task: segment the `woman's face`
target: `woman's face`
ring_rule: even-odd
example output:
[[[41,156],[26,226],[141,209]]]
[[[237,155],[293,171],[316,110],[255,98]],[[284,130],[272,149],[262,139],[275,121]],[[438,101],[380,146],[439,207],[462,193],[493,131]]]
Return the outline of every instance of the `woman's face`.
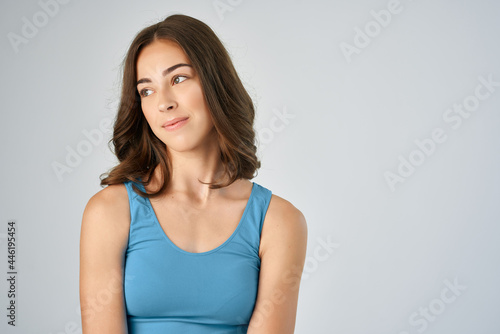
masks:
[[[169,150],[185,151],[205,148],[201,145],[208,145],[208,141],[205,140],[212,130],[215,131],[212,119],[202,91],[201,83],[187,56],[177,43],[167,40],[156,40],[141,50],[136,63],[137,75],[137,89],[141,98],[142,110],[147,121],[154,134],[165,144]],[[178,118],[187,120],[172,127],[166,127],[165,123]]]

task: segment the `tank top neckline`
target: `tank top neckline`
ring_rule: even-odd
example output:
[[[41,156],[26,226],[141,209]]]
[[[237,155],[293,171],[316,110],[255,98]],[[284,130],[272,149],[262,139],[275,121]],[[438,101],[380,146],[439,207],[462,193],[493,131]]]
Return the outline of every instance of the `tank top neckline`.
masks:
[[[176,250],[184,254],[191,256],[202,256],[214,253],[226,246],[237,234],[240,228],[244,222],[247,214],[250,209],[257,188],[255,182],[252,181],[252,186],[251,193],[248,200],[243,213],[237,226],[233,232],[223,243],[216,247],[208,251],[202,252],[190,252],[183,249],[176,245],[167,235],[163,229],[155,212],[149,199],[150,198],[145,197],[145,201],[148,209],[154,219],[155,226],[159,229],[159,232],[168,243]],[[138,184],[143,192],[147,192],[146,191],[142,183],[138,182]]]

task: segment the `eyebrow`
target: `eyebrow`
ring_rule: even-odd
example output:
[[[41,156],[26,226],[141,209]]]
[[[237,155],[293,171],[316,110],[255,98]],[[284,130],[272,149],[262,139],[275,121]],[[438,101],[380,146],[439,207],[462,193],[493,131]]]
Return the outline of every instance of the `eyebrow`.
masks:
[[[192,67],[192,65],[184,63],[179,63],[168,68],[162,72],[162,75],[165,76],[167,75],[176,69],[183,66],[187,66]],[[142,78],[137,81],[136,86],[142,83],[151,83],[151,80],[148,78]]]

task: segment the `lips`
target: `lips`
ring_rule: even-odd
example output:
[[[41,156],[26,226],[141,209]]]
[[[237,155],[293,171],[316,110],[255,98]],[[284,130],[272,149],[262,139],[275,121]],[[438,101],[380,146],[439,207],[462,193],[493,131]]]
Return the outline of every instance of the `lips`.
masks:
[[[161,126],[165,127],[170,126],[181,121],[188,119],[188,117],[177,117],[179,118],[175,118],[168,121]]]

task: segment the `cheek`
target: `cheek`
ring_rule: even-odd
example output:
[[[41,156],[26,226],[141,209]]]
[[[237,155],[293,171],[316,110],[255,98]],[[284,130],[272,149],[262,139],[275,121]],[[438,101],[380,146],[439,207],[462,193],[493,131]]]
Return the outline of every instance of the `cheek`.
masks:
[[[187,96],[189,97],[189,104],[197,109],[202,108],[205,106],[205,102],[203,93],[202,89],[200,85],[192,85],[186,95]]]
[[[151,109],[151,106],[148,106],[147,103],[143,103],[141,106],[142,111],[143,115],[150,126],[154,120],[153,114],[154,114]]]
[[[155,107],[157,107],[157,104],[155,100],[155,96],[149,96],[149,97],[142,100],[141,101],[141,107],[142,111],[146,118],[150,119],[154,114]]]

